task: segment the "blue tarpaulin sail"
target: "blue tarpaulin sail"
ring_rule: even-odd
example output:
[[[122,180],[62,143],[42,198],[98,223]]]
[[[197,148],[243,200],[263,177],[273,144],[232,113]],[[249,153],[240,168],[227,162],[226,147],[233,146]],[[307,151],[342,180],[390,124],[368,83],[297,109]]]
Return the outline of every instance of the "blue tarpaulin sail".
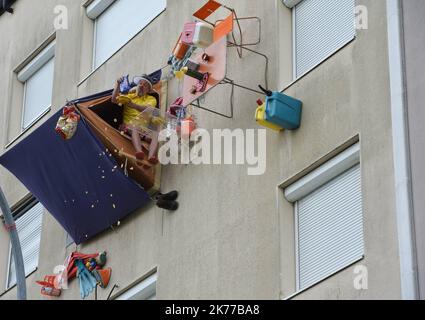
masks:
[[[29,136],[6,153],[0,157],[0,163],[18,178],[26,187],[60,223],[77,244],[84,242],[111,226],[135,210],[150,202],[150,197],[140,186],[126,176],[111,155],[93,133],[88,125],[82,119],[78,125],[78,129],[74,137],[70,140],[65,141],[55,131],[56,122],[62,113],[60,110]]]

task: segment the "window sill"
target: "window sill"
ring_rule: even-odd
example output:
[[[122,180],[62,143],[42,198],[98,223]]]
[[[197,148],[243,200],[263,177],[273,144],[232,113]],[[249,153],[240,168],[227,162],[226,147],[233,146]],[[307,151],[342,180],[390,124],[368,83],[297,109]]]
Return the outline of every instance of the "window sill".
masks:
[[[344,45],[327,57],[320,62],[308,71],[298,77],[283,88],[280,92],[283,93],[304,78],[318,68],[327,61],[341,51],[347,47],[356,40],[357,36],[353,36],[355,37],[349,41]]]
[[[116,300],[120,297],[121,297],[126,293],[133,288],[137,287],[137,285],[139,285],[144,281],[148,280],[150,277],[155,276],[157,277],[158,270],[158,267],[155,267],[141,277],[134,281],[129,284],[128,286],[124,287],[110,297],[110,300]],[[157,281],[156,277],[155,283]]]
[[[293,294],[283,298],[280,300],[291,300],[311,289],[317,286],[330,278],[335,276],[343,271],[344,271],[356,264],[365,259],[365,256],[362,256],[362,257],[353,262],[345,267],[344,267],[319,281],[303,289],[299,290]]]

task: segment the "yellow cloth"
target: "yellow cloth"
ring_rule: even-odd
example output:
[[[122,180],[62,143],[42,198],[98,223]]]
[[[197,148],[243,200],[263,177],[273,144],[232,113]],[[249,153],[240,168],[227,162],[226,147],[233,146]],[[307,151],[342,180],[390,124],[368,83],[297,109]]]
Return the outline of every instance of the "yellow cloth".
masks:
[[[126,125],[144,126],[148,126],[152,119],[152,113],[147,110],[141,113],[140,111],[128,106],[128,103],[131,102],[138,105],[143,107],[148,106],[146,107],[156,108],[157,102],[154,97],[149,95],[139,96],[135,93],[131,93],[126,95],[121,95],[117,98],[118,102],[124,106],[123,113],[123,123]]]

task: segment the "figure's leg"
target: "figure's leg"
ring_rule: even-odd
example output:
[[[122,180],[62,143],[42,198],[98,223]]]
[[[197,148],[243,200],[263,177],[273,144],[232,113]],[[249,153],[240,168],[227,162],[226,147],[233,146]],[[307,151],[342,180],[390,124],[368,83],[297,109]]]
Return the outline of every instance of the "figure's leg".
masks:
[[[158,163],[158,159],[157,155],[158,151],[158,132],[154,131],[152,131],[151,136],[151,140],[149,148],[149,152],[148,161],[154,164],[156,164]]]
[[[140,137],[138,132],[136,131],[138,130],[131,130],[131,135],[133,146],[135,147],[136,151],[136,158],[140,160],[143,160],[145,157],[145,155],[142,149],[142,145]]]

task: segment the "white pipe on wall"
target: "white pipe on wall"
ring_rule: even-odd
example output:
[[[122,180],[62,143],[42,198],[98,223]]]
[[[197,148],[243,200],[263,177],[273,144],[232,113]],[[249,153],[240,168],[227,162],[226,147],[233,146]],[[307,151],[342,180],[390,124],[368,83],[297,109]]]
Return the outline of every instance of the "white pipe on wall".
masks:
[[[402,299],[410,300],[418,298],[417,266],[414,231],[413,211],[411,185],[411,178],[408,133],[407,111],[404,69],[404,60],[403,47],[404,39],[403,34],[401,2],[398,0],[387,0],[387,17],[390,79],[393,144],[394,167],[395,183],[395,194],[400,263],[401,287],[401,293]]]

